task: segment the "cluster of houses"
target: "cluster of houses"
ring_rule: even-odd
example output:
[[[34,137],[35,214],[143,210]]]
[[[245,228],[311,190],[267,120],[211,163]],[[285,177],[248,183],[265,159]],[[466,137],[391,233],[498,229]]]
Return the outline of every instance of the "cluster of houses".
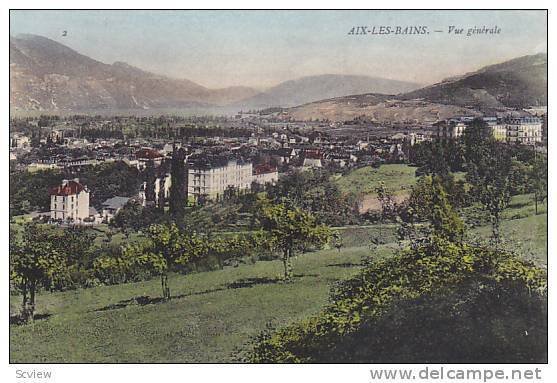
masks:
[[[152,137],[131,139],[108,137],[89,139],[80,137],[70,123],[64,123],[41,139],[40,149],[31,144],[32,139],[19,131],[10,133],[10,158],[18,169],[32,171],[50,169],[62,169],[67,173],[77,175],[88,168],[107,162],[121,161],[143,172],[149,165],[155,168],[154,194],[168,200],[172,183],[169,165],[173,151],[182,146],[187,153],[185,163],[188,197],[197,200],[219,199],[232,189],[240,191],[251,189],[255,186],[277,183],[279,172],[287,172],[295,168],[303,170],[328,166],[338,169],[405,161],[408,147],[442,137],[456,139],[461,137],[475,117],[463,116],[447,120],[428,127],[414,127],[393,132],[387,128],[368,130],[337,124],[329,129],[320,129],[305,123],[267,122],[263,125],[253,117],[240,119],[251,133],[224,137],[220,136],[192,137],[184,141]],[[128,201],[130,197],[115,196],[104,202],[99,212],[89,206],[89,190],[76,179],[65,181],[51,190],[51,220],[58,222],[108,222]],[[533,145],[543,143],[545,111],[541,116],[533,114],[501,117],[483,117],[496,139],[506,142]],[[145,182],[134,197],[146,205],[160,201],[149,201],[146,191],[152,187]],[[338,135],[331,133],[335,129],[346,132],[365,132],[356,134]],[[101,128],[113,121],[96,121]]]
[[[262,164],[255,166],[249,161],[245,161],[223,157],[219,158],[212,157],[203,162],[199,161],[188,163],[187,170],[187,185],[188,195],[196,201],[220,199],[228,190],[243,191],[251,189],[254,183],[262,186],[276,183],[278,179],[278,169],[270,164]],[[102,208],[100,212],[90,206],[89,201],[90,190],[76,178],[71,180],[63,180],[61,184],[50,189],[51,202],[50,213],[50,221],[55,223],[94,224],[105,222],[109,222],[130,199],[134,198],[144,206],[160,203],[157,201],[149,201],[146,193],[147,185],[144,181],[136,196],[130,197],[115,196],[102,203]],[[172,183],[172,178],[169,171],[161,171],[154,180],[154,193],[157,197],[163,192],[164,200],[168,200]],[[161,155],[152,149],[143,149],[139,156],[138,168],[145,169],[147,163],[162,165]]]
[[[210,156],[202,156],[192,159],[188,156],[185,160],[187,164],[187,193],[194,201],[219,199],[224,196],[225,192],[232,189],[238,191],[250,190],[254,183],[263,186],[276,183],[279,177],[278,168],[267,163],[255,165],[251,161],[236,157],[223,155],[219,156],[212,155]],[[168,199],[172,182],[170,170],[159,167],[164,171],[159,171],[154,181],[154,194],[159,195],[163,192],[164,199]],[[150,204],[145,192],[148,186],[145,181],[139,193],[139,198],[144,205]],[[155,205],[158,201],[150,201]]]

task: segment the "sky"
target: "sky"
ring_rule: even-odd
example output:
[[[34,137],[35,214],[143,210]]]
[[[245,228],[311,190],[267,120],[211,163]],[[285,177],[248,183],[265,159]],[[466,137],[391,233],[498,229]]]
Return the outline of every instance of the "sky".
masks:
[[[107,63],[122,61],[148,71],[176,78],[185,78],[207,87],[249,86],[261,89],[304,76],[324,74],[354,74],[431,84],[448,77],[476,70],[483,66],[525,55],[546,52],[547,38],[546,11],[222,11],[126,11],[10,11],[10,34],[31,33],[50,38],[94,59]],[[349,35],[354,26],[365,26],[370,29],[382,26],[426,26],[430,34],[414,35]],[[500,33],[465,36],[468,28],[500,28]],[[447,33],[450,26],[464,30],[464,34]]]

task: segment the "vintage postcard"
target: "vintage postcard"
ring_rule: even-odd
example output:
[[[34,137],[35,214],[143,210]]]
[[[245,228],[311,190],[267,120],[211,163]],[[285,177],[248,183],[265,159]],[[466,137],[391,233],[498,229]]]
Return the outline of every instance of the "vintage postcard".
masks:
[[[548,363],[548,10],[429,10],[10,10],[9,39],[9,363],[38,363],[305,363],[381,364],[404,363]],[[441,379],[471,381],[496,375],[492,370],[471,378],[466,370],[433,370]],[[525,367],[502,372],[500,379],[535,379],[539,371]],[[18,369],[18,381],[38,379],[43,370]],[[391,379],[384,370],[375,369],[371,380]]]

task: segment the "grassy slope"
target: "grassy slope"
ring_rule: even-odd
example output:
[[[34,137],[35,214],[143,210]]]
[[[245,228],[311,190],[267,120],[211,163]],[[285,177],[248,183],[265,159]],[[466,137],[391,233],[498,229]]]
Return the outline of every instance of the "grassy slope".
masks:
[[[294,262],[295,282],[288,285],[279,282],[283,264],[279,261],[262,261],[252,265],[244,265],[184,276],[175,274],[169,279],[174,300],[165,304],[130,304],[127,300],[142,296],[156,298],[160,296],[159,280],[115,286],[107,286],[83,290],[40,294],[38,298],[38,313],[53,314],[48,319],[36,321],[34,325],[10,326],[10,362],[232,362],[238,360],[238,349],[245,349],[250,338],[264,329],[269,322],[279,326],[308,316],[319,311],[326,302],[330,284],[350,276],[358,270],[358,264],[370,251],[367,246],[370,236],[376,237],[380,234],[378,226],[342,228],[345,248],[339,253],[335,250],[324,250],[299,256]],[[533,248],[541,260],[545,259],[546,214],[503,221],[503,235],[521,243],[520,248]],[[382,225],[381,235],[389,241],[394,239],[395,225]],[[379,248],[375,256],[389,256],[395,246],[392,242]],[[10,303],[12,313],[18,309],[20,298],[14,296]],[[481,227],[474,230],[484,235],[489,235],[489,227]],[[508,209],[510,214],[525,211],[526,207]]]
[[[299,256],[294,262],[295,282],[287,285],[278,282],[283,266],[280,261],[269,261],[232,268],[183,276],[175,275],[170,278],[173,300],[166,304],[130,304],[124,307],[95,311],[140,296],[159,297],[159,280],[115,286],[108,286],[77,291],[39,294],[37,312],[53,314],[49,319],[36,321],[33,325],[11,326],[10,337],[10,362],[221,362],[234,361],[238,356],[236,350],[265,328],[267,322],[282,325],[318,312],[326,302],[330,283],[355,273],[362,257],[368,253],[367,247],[337,250],[324,250]],[[12,311],[18,310],[19,296],[10,301]],[[390,249],[379,250],[380,255],[388,254]]]
[[[283,271],[281,261],[269,261],[184,276],[175,274],[169,279],[174,300],[165,304],[131,304],[126,301],[136,297],[146,296],[156,298],[160,296],[160,285],[157,279],[145,282],[54,293],[41,293],[38,297],[38,313],[51,315],[48,319],[36,321],[34,325],[10,326],[10,362],[232,362],[238,359],[238,349],[245,348],[250,338],[264,329],[268,322],[280,326],[318,312],[326,302],[330,284],[357,272],[357,264],[370,252],[367,246],[371,236],[391,243],[380,248],[376,256],[385,256],[393,252],[395,241],[395,225],[341,228],[344,246],[339,254],[336,250],[325,250],[299,256],[294,262],[295,282],[286,286],[277,280]],[[543,263],[547,261],[547,225],[546,204],[540,207],[541,214],[535,217],[530,196],[515,196],[504,214],[502,235],[516,243],[516,247],[528,257],[531,249],[532,256]],[[380,169],[362,168],[336,181],[346,190],[373,192],[368,185],[384,179],[388,186],[399,193],[406,191],[414,181],[414,169],[405,165],[383,165]],[[472,230],[483,236],[490,236],[490,226],[484,226]],[[10,312],[16,312],[20,303],[20,297],[12,297]],[[100,226],[97,241],[102,241],[106,227]],[[112,240],[119,243],[123,238],[118,234]]]
[[[512,197],[508,208],[502,213],[503,219],[501,226],[501,234],[506,246],[519,252],[524,257],[532,260],[540,264],[547,264],[547,229],[547,203],[540,204],[538,208],[538,215],[535,215],[534,207],[531,195],[520,195]],[[487,238],[491,235],[491,225],[474,228],[472,232]]]
[[[416,168],[403,164],[386,164],[376,168],[369,166],[357,169],[342,177],[336,179],[336,182],[342,191],[360,194],[375,194],[374,190],[380,181],[384,181],[386,185],[393,191],[395,195],[407,193],[412,185],[416,182],[415,172]]]

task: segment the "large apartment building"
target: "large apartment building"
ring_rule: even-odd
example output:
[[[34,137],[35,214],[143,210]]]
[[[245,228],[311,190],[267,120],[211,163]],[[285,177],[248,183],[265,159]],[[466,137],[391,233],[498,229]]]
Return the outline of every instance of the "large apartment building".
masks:
[[[496,140],[512,143],[528,144],[532,145],[536,143],[542,142],[542,129],[543,121],[540,117],[529,116],[525,117],[509,117],[505,118],[489,117],[482,117],[487,124]],[[474,119],[471,117],[452,118],[446,122],[438,125],[438,136],[446,138],[456,139],[462,137],[469,124]]]
[[[218,198],[223,195],[227,188],[232,187],[238,190],[250,189],[253,178],[253,166],[251,162],[245,162],[237,160],[222,160],[220,161],[191,164],[188,168],[188,195],[192,196],[197,199],[201,196],[210,199]]]
[[[506,141],[511,143],[534,144],[542,141],[542,120],[540,117],[531,117],[509,118],[503,121],[506,131]]]
[[[65,222],[70,221],[76,223],[80,223],[89,216],[89,192],[86,186],[85,186],[80,183],[78,178],[71,180],[63,180],[60,186],[55,187],[50,190],[51,202],[51,210],[50,208],[51,219],[56,221],[61,220]]]

